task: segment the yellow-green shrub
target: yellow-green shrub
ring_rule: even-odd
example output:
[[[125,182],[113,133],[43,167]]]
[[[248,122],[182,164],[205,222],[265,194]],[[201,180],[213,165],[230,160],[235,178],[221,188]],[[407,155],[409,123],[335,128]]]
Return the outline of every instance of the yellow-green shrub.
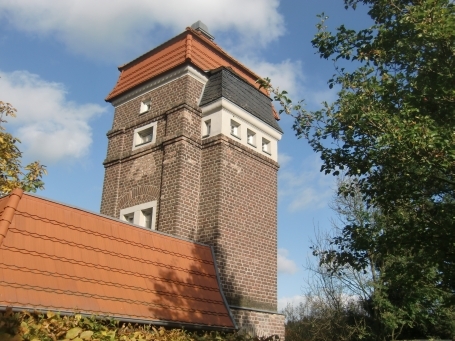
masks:
[[[166,329],[162,327],[157,328],[149,325],[122,323],[112,319],[102,319],[94,316],[90,317],[75,314],[71,316],[63,316],[50,312],[45,313],[31,312],[14,312],[10,309],[0,313],[0,341],[55,341],[59,340],[74,341],[137,341],[141,340],[156,341],[271,341],[273,337],[267,338],[256,338],[248,335],[237,333],[205,332],[193,332],[180,329]]]

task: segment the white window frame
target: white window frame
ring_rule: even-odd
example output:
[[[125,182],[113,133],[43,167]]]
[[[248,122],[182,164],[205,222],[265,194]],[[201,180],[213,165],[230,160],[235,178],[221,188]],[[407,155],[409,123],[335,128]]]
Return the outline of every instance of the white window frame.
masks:
[[[256,149],[256,133],[253,131],[249,129],[247,129],[247,143],[251,146],[255,147]]]
[[[206,137],[210,136],[211,132],[211,120],[209,119],[204,122],[204,132],[203,137]]]
[[[262,138],[262,151],[267,154],[271,155],[271,142],[268,140],[264,138]]]
[[[128,222],[127,217],[133,215],[133,224],[141,226],[147,229],[145,225],[145,212],[151,210],[152,210],[151,219],[151,223],[150,230],[156,230],[156,213],[157,201],[152,201],[150,202],[130,207],[120,210],[120,220]]]
[[[150,100],[145,100],[141,102],[140,110],[140,114],[146,113],[146,112],[150,111],[151,107],[151,100],[149,99]]]
[[[132,150],[135,150],[142,147],[153,144],[156,142],[157,129],[157,122],[153,122],[151,123],[141,127],[134,130],[133,139],[133,145]],[[152,137],[151,141],[143,143],[141,133],[148,130],[152,128]]]
[[[230,123],[230,131],[231,135],[237,138],[241,139],[240,135],[241,133],[241,125],[237,122],[233,120],[231,120]]]

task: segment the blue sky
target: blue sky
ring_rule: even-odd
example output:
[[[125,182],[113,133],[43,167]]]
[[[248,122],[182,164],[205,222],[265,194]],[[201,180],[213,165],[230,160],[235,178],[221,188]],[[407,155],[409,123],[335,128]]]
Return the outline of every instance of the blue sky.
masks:
[[[371,24],[364,8],[346,11],[341,0],[172,0],[164,1],[150,0],[108,1],[68,0],[64,1],[44,0],[0,0],[0,100],[10,102],[18,109],[18,118],[9,120],[7,128],[20,138],[26,161],[39,160],[47,166],[49,175],[45,177],[46,188],[39,195],[94,211],[99,211],[104,171],[102,164],[106,154],[107,142],[106,133],[112,125],[113,107],[103,100],[115,84],[118,76],[117,66],[129,61],[181,32],[197,20],[203,20],[219,45],[261,76],[270,77],[275,85],[287,90],[295,100],[304,98],[309,109],[316,109],[322,101],[332,101],[336,96],[336,91],[328,89],[327,82],[334,72],[332,62],[319,59],[311,45],[318,21],[316,15],[322,12],[329,16],[328,27],[333,29],[343,23],[349,28],[359,28]],[[280,124],[285,133],[279,144],[280,163],[279,180],[278,233],[279,256],[278,295],[280,308],[288,301],[297,301],[308,275],[304,269],[315,228],[329,229],[333,213],[327,206],[334,194],[334,178],[319,173],[320,160],[303,139],[298,141],[292,130],[292,118],[282,117]]]

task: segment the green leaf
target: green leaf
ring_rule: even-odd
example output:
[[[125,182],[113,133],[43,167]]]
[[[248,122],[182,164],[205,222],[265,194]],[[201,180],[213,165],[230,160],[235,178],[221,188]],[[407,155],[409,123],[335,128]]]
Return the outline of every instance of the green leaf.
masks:
[[[83,340],[91,340],[92,335],[94,334],[93,331],[85,331],[80,334],[80,338]]]
[[[75,338],[81,333],[82,329],[78,327],[77,327],[70,329],[66,334],[66,338],[71,340]]]

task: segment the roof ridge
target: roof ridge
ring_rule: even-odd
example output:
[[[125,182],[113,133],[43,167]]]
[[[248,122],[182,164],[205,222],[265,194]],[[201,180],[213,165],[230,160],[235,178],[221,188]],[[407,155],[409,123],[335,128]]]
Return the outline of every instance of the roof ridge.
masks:
[[[190,27],[187,27],[186,30],[193,34],[196,37],[200,39],[209,45],[210,45],[228,58],[230,59],[241,68],[242,68],[248,73],[255,78],[263,78],[257,74],[244,64],[234,57],[229,54],[222,48],[216,43],[208,38],[202,33],[197,31]]]
[[[0,214],[0,246],[2,245],[3,241],[6,237],[8,230],[14,216],[20,200],[21,200],[23,193],[23,189],[15,188],[10,194],[4,209]]]

